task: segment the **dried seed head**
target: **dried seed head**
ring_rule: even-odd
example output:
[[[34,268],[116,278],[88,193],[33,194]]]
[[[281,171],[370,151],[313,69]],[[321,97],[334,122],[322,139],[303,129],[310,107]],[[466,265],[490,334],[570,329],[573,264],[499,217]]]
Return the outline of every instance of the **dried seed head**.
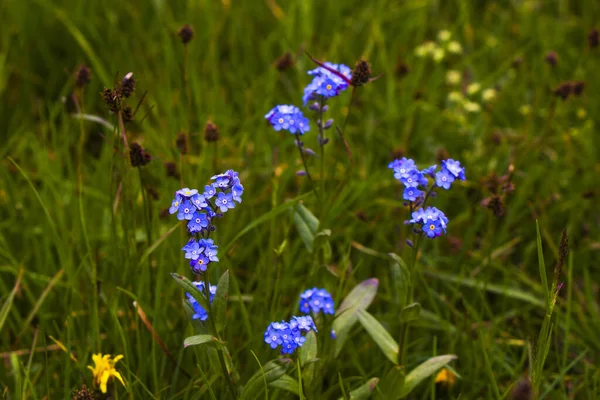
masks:
[[[276,69],[280,71],[284,71],[294,66],[295,62],[291,53],[287,52],[284,54],[276,60],[275,65]]]
[[[398,148],[394,148],[391,153],[392,160],[393,159],[398,159],[404,157],[406,153],[404,149],[399,147]]]
[[[440,164],[443,160],[447,160],[449,158],[450,158],[449,152],[444,148],[438,148],[436,152],[436,159]]]
[[[75,73],[75,85],[80,88],[83,87],[91,81],[91,71],[85,64],[81,64]]]
[[[553,90],[553,94],[558,97],[559,97],[564,100],[568,98],[572,91],[572,83],[570,82],[562,82],[558,87]]]
[[[552,51],[551,51],[547,53],[545,57],[545,60],[549,65],[553,67],[557,64],[558,60],[558,56],[556,52]]]
[[[104,88],[102,92],[101,92],[105,103],[108,105],[110,111],[114,113],[118,111],[121,98],[119,94],[119,93],[107,88]]]
[[[204,130],[204,139],[208,142],[214,142],[218,141],[220,137],[218,128],[211,120],[207,121]]]
[[[141,167],[146,165],[150,162],[152,158],[150,154],[145,151],[138,143],[135,142],[130,145],[130,159],[132,167]]]
[[[529,400],[533,399],[533,394],[531,382],[528,377],[524,377],[516,384],[512,391],[510,395],[510,400]]]
[[[396,75],[400,78],[401,78],[405,76],[410,72],[410,68],[409,67],[406,63],[402,62],[399,62],[396,66],[395,71]]]
[[[134,119],[134,115],[133,110],[131,106],[128,105],[124,107],[122,113],[124,123],[125,122],[129,122],[133,120]]]
[[[589,33],[587,38],[589,47],[594,48],[598,47],[599,41],[599,31],[596,29],[592,29]]]
[[[156,201],[160,200],[160,195],[157,190],[153,187],[146,187],[146,190],[150,199]]]
[[[512,67],[516,69],[519,68],[523,61],[522,57],[518,57],[514,59],[512,63]]]
[[[503,216],[505,212],[505,209],[501,198],[497,195],[493,195],[493,196],[483,199],[481,203],[481,206],[492,210],[495,216],[499,218]]]
[[[176,137],[176,146],[181,154],[184,155],[188,153],[188,135],[184,132],[180,132]]]
[[[177,165],[173,162],[165,162],[164,164],[167,177],[171,177],[177,179],[179,179],[180,176],[177,170]]]
[[[126,75],[125,76],[121,82],[118,92],[119,91],[123,97],[127,98],[131,96],[135,90],[135,79],[132,72],[131,72]]]
[[[180,38],[183,44],[185,45],[193,39],[194,33],[193,29],[192,28],[189,24],[184,24],[178,31],[178,35]]]
[[[582,93],[585,87],[585,82],[581,81],[577,81],[572,83],[572,90],[574,95],[576,96],[580,96]]]
[[[555,278],[557,281],[560,277],[561,272],[569,253],[569,246],[567,233],[565,228],[562,233],[559,248],[559,255],[557,263],[555,270]]]
[[[372,72],[370,67],[368,63],[364,60],[357,61],[357,63],[353,72],[352,73],[352,77],[350,81],[350,85],[355,86],[360,86],[368,83],[371,77]]]

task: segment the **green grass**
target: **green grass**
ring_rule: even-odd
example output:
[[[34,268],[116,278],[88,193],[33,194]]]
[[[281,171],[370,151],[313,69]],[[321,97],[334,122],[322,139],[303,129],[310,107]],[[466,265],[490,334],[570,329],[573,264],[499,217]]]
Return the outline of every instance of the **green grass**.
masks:
[[[422,305],[421,317],[412,321],[401,362],[407,372],[435,355],[456,354],[451,367],[460,377],[448,388],[428,378],[414,389],[413,398],[508,398],[515,385],[531,373],[531,356],[543,326],[551,332],[540,384],[540,399],[600,397],[600,311],[598,293],[599,212],[596,203],[600,153],[596,122],[600,112],[598,67],[600,49],[589,47],[585,38],[600,16],[600,5],[593,1],[458,2],[426,1],[288,1],[104,2],[6,0],[0,3],[0,354],[0,392],[5,399],[70,399],[72,390],[93,381],[88,366],[93,353],[124,354],[117,366],[128,385],[109,384],[115,398],[229,398],[215,346],[183,347],[184,338],[196,334],[182,304],[183,292],[169,273],[193,277],[180,251],[187,235],[174,218],[159,218],[180,185],[201,188],[213,174],[235,168],[246,190],[243,203],[220,219],[214,236],[221,262],[209,268],[212,283],[229,269],[228,325],[222,335],[242,385],[254,375],[259,398],[264,398],[265,379],[287,369],[290,379],[268,389],[268,398],[299,398],[280,387],[302,381],[294,390],[306,398],[359,396],[355,389],[400,371],[357,322],[337,358],[328,332],[333,318],[326,318],[318,335],[318,362],[312,367],[296,357],[291,364],[268,362],[278,356],[262,339],[267,324],[296,314],[299,293],[310,286],[326,287],[334,295],[337,306],[360,281],[377,277],[380,288],[362,321],[374,319],[398,342],[404,327],[400,315],[407,290],[388,252],[412,260],[401,188],[386,165],[401,153],[423,166],[434,164],[442,149],[466,166],[468,180],[438,194],[434,202],[450,219],[447,235],[421,244],[413,298]],[[314,67],[304,50],[318,59],[352,65],[363,57],[382,78],[357,89],[344,135],[353,154],[353,166],[335,129],[327,130],[324,193],[320,202],[297,171],[303,168],[290,134],[272,131],[262,116],[276,104],[301,104],[302,89],[310,81],[305,71]],[[147,93],[135,121],[127,126],[128,140],[140,142],[155,159],[138,173],[112,146],[119,145],[107,124],[73,118],[62,102],[73,90],[72,71],[83,62],[92,68],[92,82],[79,95],[85,112],[118,127],[98,93],[131,70],[138,81],[133,104]],[[484,88],[498,88],[497,98],[479,112],[462,115],[446,100],[451,89],[446,83],[447,70],[457,70]],[[446,28],[465,50],[439,63],[416,57],[413,49]],[[499,218],[479,203],[491,194],[484,184],[488,174],[504,175],[512,165],[515,190],[505,200],[505,214]],[[551,316],[545,317],[562,230],[567,229],[571,252],[559,280],[564,282]],[[350,100],[350,90],[329,102],[328,116],[342,126]],[[563,81],[586,81],[582,95],[562,101],[551,92]],[[292,207],[300,202],[319,219],[317,232],[298,222]],[[205,121],[217,123],[221,136],[218,147],[202,141]],[[186,52],[176,33],[182,24],[191,23],[196,33]],[[190,132],[190,154],[180,157],[174,139],[179,131]],[[274,60],[289,50],[297,61],[294,67],[279,73]],[[535,220],[538,220],[547,277],[540,278]],[[308,165],[321,193],[320,158],[309,158]],[[163,163],[176,162],[182,179],[167,178]],[[304,143],[318,153],[315,122]],[[321,235],[309,253],[306,238],[328,229],[331,235]],[[558,64],[551,68],[543,58],[551,49],[558,54]],[[158,199],[143,197],[140,182],[156,191]],[[401,61],[411,68],[405,77],[395,71]],[[165,353],[144,319],[170,355]]]

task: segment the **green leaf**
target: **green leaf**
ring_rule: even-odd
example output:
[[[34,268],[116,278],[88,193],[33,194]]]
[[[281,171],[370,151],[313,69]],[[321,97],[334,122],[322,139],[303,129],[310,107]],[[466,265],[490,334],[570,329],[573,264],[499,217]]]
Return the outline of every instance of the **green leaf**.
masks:
[[[405,379],[405,375],[404,368],[400,366],[394,366],[388,373],[381,381],[378,386],[378,393],[380,393],[379,398],[386,399],[395,399],[399,398],[402,394]]]
[[[315,238],[315,234],[318,227],[319,223],[318,219],[305,207],[301,204],[297,204],[295,207],[293,216],[294,222],[303,241],[309,253],[312,253],[313,249],[313,243]]]
[[[394,253],[390,253],[391,258],[394,260],[391,265],[390,271],[392,287],[393,291],[392,295],[394,300],[394,303],[400,306],[400,308],[404,307],[407,301],[407,297],[411,283],[411,277],[409,269],[401,258]]]
[[[359,310],[366,310],[372,302],[377,292],[378,286],[378,280],[374,277],[358,284],[346,297],[342,302],[335,315],[335,319],[332,326],[334,332],[336,336],[335,347],[335,356],[338,356],[348,336],[351,329],[356,322],[358,318],[357,314]]]
[[[316,335],[314,331],[309,331],[306,335],[304,344],[300,347],[299,352],[299,358],[302,366],[304,367],[307,361],[317,358],[317,339]]]
[[[373,392],[379,381],[379,378],[372,378],[362,385],[349,393],[349,398],[352,400],[361,400],[370,398]]]
[[[398,364],[398,360],[399,346],[389,333],[380,323],[377,319],[365,310],[360,309],[357,314],[360,322],[371,337],[380,348],[386,357],[394,364]]]
[[[401,397],[405,397],[421,382],[432,375],[451,361],[458,357],[455,355],[443,355],[441,356],[433,357],[419,365],[406,376]]]
[[[313,243],[313,252],[318,253],[316,252],[322,251],[323,257],[322,263],[327,264],[331,261],[332,251],[330,242],[331,236],[331,230],[326,229],[321,231],[320,231],[314,236]]]
[[[221,332],[225,327],[227,322],[226,319],[226,314],[228,298],[229,282],[229,272],[225,271],[219,280],[215,296],[213,300],[212,307],[213,315],[210,316],[215,318],[215,323],[217,332]]]
[[[276,359],[268,362],[256,373],[249,379],[244,387],[241,398],[242,400],[247,399],[255,400],[262,396],[266,388],[265,386],[283,377],[292,364],[292,360],[288,359]]]
[[[259,217],[255,219],[238,233],[228,244],[219,249],[223,254],[227,252],[239,238],[247,233],[259,225],[272,219],[276,216],[295,206],[298,202],[313,195],[313,192],[308,192],[276,207],[267,213],[263,214]]]
[[[402,309],[400,317],[400,321],[403,322],[413,321],[419,319],[421,311],[421,305],[418,303],[412,303]]]
[[[269,386],[275,388],[282,390],[288,391],[294,394],[299,396],[299,383],[293,378],[288,375],[284,375],[276,381],[269,383]]]
[[[539,223],[536,219],[537,248],[539,272],[541,277],[542,285],[544,292],[546,303],[549,303],[550,299],[550,290],[548,284],[547,276],[544,258],[543,253],[542,243],[539,225]]]
[[[171,275],[175,280],[180,287],[181,287],[195,299],[205,310],[209,309],[208,303],[204,295],[190,280],[185,277],[175,273],[171,273]]]
[[[25,269],[21,269],[18,276],[15,284],[12,290],[7,299],[2,306],[0,310],[0,333],[2,330],[2,328],[8,316],[13,303],[14,298],[20,286],[20,282]]]
[[[184,340],[184,347],[186,348],[190,346],[199,345],[209,343],[222,343],[215,337],[211,335],[204,334],[202,335],[198,335],[189,337]]]

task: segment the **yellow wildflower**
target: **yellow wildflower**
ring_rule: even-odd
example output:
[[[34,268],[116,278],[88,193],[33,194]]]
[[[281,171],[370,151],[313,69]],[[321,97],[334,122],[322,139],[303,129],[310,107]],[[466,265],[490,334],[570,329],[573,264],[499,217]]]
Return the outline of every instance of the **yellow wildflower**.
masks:
[[[445,50],[441,48],[437,47],[439,48],[435,48],[432,54],[432,56],[435,62],[438,62],[442,61],[445,55]]]
[[[436,375],[435,382],[436,383],[441,383],[449,386],[454,384],[456,380],[456,376],[453,372],[446,368],[444,368]]]
[[[452,102],[453,103],[462,103],[464,99],[463,95],[458,91],[453,91],[449,93],[448,97],[448,101]]]
[[[456,70],[449,70],[446,74],[446,81],[448,85],[456,85],[460,83],[462,79],[462,76],[460,72]]]
[[[476,113],[480,111],[481,110],[481,106],[478,103],[470,101],[466,101],[464,105],[464,109],[468,112],[472,113]]]
[[[460,43],[456,41],[450,41],[452,42],[448,43],[447,49],[450,53],[457,54],[461,54],[462,52],[462,47]]]
[[[482,92],[482,98],[485,102],[489,102],[493,101],[496,97],[496,90],[492,88],[488,88]]]
[[[480,84],[475,82],[476,83],[471,83],[467,88],[467,92],[469,95],[473,95],[477,93],[481,88],[481,86]]]
[[[443,30],[438,32],[438,40],[444,42],[448,41],[451,37],[451,33],[447,30]]]
[[[530,114],[532,110],[531,106],[529,105],[522,105],[519,109],[519,113],[524,116],[526,116]]]
[[[100,386],[102,393],[107,393],[107,383],[110,377],[113,376],[117,378],[124,386],[125,384],[119,372],[114,367],[115,363],[122,359],[124,355],[119,355],[111,359],[110,354],[102,355],[101,353],[92,355],[92,357],[95,367],[89,366],[87,367],[93,372],[95,384]]]
[[[580,107],[577,111],[577,117],[580,119],[585,119],[587,115],[587,113],[585,109],[581,108]]]

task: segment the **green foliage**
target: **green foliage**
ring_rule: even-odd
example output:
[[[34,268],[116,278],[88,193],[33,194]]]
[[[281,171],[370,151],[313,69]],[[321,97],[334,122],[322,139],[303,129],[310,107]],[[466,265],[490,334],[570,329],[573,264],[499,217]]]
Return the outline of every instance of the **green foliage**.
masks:
[[[117,366],[127,386],[108,384],[113,398],[226,399],[238,395],[248,399],[343,398],[510,398],[523,384],[544,399],[600,398],[600,344],[598,186],[600,83],[600,47],[593,47],[586,37],[597,24],[600,3],[593,1],[450,2],[436,1],[261,1],[127,2],[111,0],[100,2],[3,0],[0,4],[0,339],[0,393],[7,398],[64,399],[84,383],[92,389],[92,354],[124,354]],[[181,186],[202,188],[210,176],[230,168],[237,170],[245,188],[243,202],[221,219],[212,237],[219,246],[219,263],[210,267],[207,279],[218,286],[209,321],[192,321],[186,291],[208,308],[180,251],[186,240],[185,226],[163,212]],[[306,158],[315,186],[295,172],[304,168],[292,135],[270,129],[263,117],[274,104],[301,104],[302,90],[311,78],[305,72],[315,67],[304,51],[318,59],[352,65],[364,58],[381,78],[329,101],[325,119],[334,118],[334,126],[323,133],[329,142],[321,152],[315,115],[304,108],[312,129],[301,140],[317,154]],[[405,243],[412,235],[400,185],[385,166],[403,155],[426,167],[450,156],[466,166],[467,180],[429,200],[450,218],[447,235],[421,242],[413,271],[413,250]],[[266,325],[298,314],[298,293],[315,286],[326,288],[336,299],[336,315],[315,317],[319,330],[287,361],[262,341]],[[138,83],[130,105],[142,101],[133,120],[124,125],[128,142],[139,142],[153,157],[140,171],[130,167],[117,116],[109,112],[99,93],[132,71]],[[443,29],[462,46],[462,55],[446,52],[442,61],[417,56],[415,50],[426,41],[436,42]],[[581,94],[562,99],[552,93],[562,82],[586,82]],[[91,68],[90,84],[76,89],[72,73],[82,62]],[[205,142],[203,128],[209,119],[219,127],[219,142]],[[194,28],[194,38],[184,47],[176,31],[187,22]],[[435,383],[435,376],[444,366],[458,373],[455,382]],[[187,134],[189,151],[181,155],[174,141],[179,131]],[[565,228],[569,233],[571,251],[567,258],[558,239]],[[277,60],[288,51],[294,63],[278,71]],[[405,327],[410,325],[402,358],[397,355]],[[436,354],[455,354],[455,361],[438,364]],[[551,50],[559,56],[553,67],[544,59]],[[494,88],[495,98],[486,102],[481,93]],[[166,174],[165,162],[175,166],[175,174]],[[480,84],[478,93],[468,94],[472,83]]]

